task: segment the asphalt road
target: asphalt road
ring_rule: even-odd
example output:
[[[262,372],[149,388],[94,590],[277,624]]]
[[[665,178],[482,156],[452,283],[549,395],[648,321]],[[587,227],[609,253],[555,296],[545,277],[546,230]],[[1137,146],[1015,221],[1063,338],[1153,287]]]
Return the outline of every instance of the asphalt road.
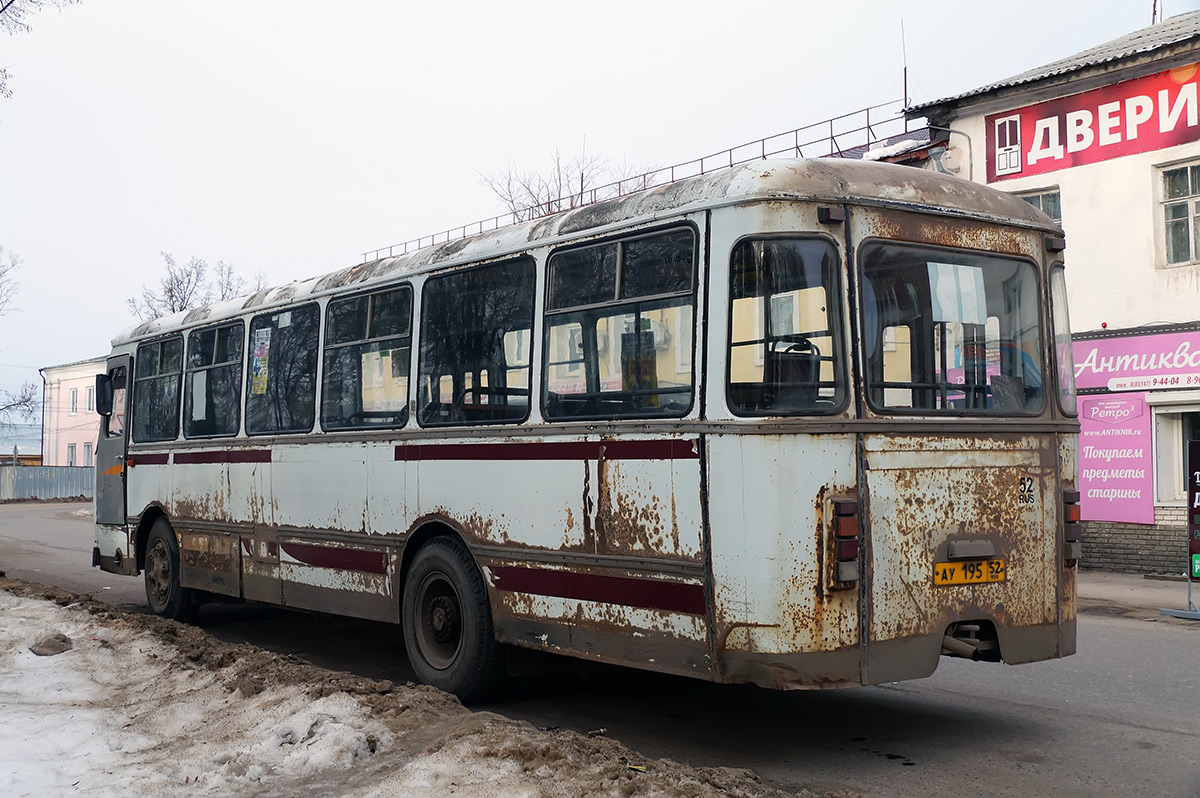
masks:
[[[1080,616],[1078,655],[1063,660],[1015,667],[947,659],[928,680],[838,691],[781,693],[747,687],[718,685],[615,668],[573,668],[561,674],[518,680],[506,700],[483,708],[536,725],[590,731],[599,729],[649,757],[665,757],[693,765],[752,768],[768,783],[786,791],[851,789],[867,796],[1041,796],[1200,796],[1200,622],[1166,619],[1149,610],[1132,619],[1102,612]],[[260,605],[206,605],[199,623],[215,636],[297,655],[322,666],[400,681],[411,679],[396,627],[288,611]],[[86,505],[60,504],[0,504],[0,569],[12,576],[56,585],[138,611],[146,608],[140,580],[106,574],[90,567],[91,520],[75,513]]]

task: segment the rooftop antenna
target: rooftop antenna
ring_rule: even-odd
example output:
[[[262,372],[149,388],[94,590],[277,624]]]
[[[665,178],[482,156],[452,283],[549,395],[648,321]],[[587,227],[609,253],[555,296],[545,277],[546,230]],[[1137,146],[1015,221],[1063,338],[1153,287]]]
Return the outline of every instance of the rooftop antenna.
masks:
[[[1151,25],[1155,24],[1161,20],[1161,10],[1158,6],[1158,0],[1152,0],[1152,16]]]
[[[901,19],[902,58],[903,64],[903,84],[904,106],[906,109],[909,105],[909,101],[907,75],[907,62],[904,23],[903,17]]]

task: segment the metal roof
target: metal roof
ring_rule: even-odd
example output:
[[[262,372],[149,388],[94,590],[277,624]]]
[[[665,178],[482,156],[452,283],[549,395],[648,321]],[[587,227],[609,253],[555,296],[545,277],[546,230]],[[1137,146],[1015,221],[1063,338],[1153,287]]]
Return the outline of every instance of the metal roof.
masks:
[[[1014,87],[1072,73],[1086,68],[1122,60],[1200,37],[1200,11],[1177,15],[1161,22],[1125,35],[1046,65],[1035,68],[1003,80],[954,96],[909,107],[908,112],[923,112],[928,109],[1006,88]]]

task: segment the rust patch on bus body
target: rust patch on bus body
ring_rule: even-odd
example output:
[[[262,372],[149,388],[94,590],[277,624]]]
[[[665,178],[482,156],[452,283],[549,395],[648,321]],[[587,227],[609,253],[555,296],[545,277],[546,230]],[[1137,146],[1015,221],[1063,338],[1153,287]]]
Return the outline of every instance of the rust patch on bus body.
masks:
[[[685,551],[682,547],[673,472],[664,480],[661,474],[648,473],[642,474],[633,473],[642,463],[636,462],[623,466],[621,461],[605,458],[603,447],[597,462],[597,502],[593,524],[593,553],[604,554],[679,558],[698,562],[702,556],[698,544],[693,551]],[[672,461],[646,461],[651,469],[674,468]],[[665,501],[656,493],[665,484],[670,491],[669,501]],[[585,496],[591,497],[587,483],[589,474],[585,471]],[[699,482],[697,478],[695,488],[699,496]]]
[[[689,615],[667,610],[656,610],[595,598],[565,598],[503,589],[493,577],[489,578],[493,619],[500,639],[517,645],[576,656],[593,661],[638,666],[658,671],[711,678],[711,664],[705,634],[706,622],[703,615]],[[547,568],[547,572],[560,572],[565,576],[590,576],[647,579],[647,574],[580,564],[568,568]],[[517,559],[486,559],[483,563],[487,575],[506,566],[528,567],[530,563]],[[692,585],[697,590],[701,589],[697,583],[659,575],[648,578],[663,584]]]
[[[220,523],[233,523],[234,519],[230,518],[227,508],[227,493],[219,488],[214,490],[195,495],[174,497],[167,509],[169,519],[182,521],[193,520]]]
[[[1043,530],[1056,528],[1057,474],[1054,436],[999,434],[969,438],[873,436],[867,447],[867,478],[870,526],[865,535],[865,565],[869,588],[866,624],[872,642],[939,635],[954,621],[990,620],[998,630],[1056,622],[1057,562],[1047,554]],[[1007,579],[1001,582],[954,586],[933,586],[934,564],[948,561],[950,543],[957,540],[988,541],[1007,567]]]
[[[1004,225],[950,217],[932,217],[926,214],[876,209],[858,209],[855,214],[859,224],[865,223],[867,229],[858,231],[862,237],[874,236],[889,240],[927,244],[1007,255],[1015,255],[1031,258],[1040,265],[1041,245],[1040,235],[1032,231],[1019,229]]]

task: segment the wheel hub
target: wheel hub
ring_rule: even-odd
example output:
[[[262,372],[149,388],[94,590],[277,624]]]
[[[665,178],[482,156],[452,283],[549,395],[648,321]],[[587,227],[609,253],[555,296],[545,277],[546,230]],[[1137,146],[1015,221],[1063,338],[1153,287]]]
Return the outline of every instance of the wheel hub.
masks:
[[[448,597],[444,596],[435,597],[430,603],[429,614],[429,629],[432,640],[437,644],[442,645],[454,641],[458,635],[458,624],[457,609],[454,602]]]

